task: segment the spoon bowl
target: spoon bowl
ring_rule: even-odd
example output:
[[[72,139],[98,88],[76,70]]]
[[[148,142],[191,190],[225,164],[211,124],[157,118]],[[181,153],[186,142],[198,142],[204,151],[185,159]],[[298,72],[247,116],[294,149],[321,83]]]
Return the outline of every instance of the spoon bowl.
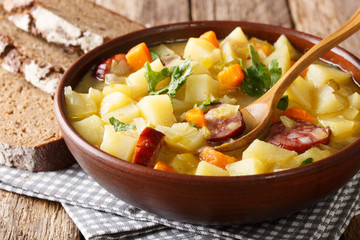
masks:
[[[246,134],[235,140],[215,147],[215,149],[224,152],[236,150],[248,145],[264,131],[270,120],[272,114],[276,106],[286,90],[297,77],[312,63],[334,47],[349,37],[360,29],[360,8],[358,8],[351,18],[342,26],[337,30],[323,39],[306,52],[278,81],[270,90],[251,104],[241,109],[241,113],[242,113],[247,127]]]

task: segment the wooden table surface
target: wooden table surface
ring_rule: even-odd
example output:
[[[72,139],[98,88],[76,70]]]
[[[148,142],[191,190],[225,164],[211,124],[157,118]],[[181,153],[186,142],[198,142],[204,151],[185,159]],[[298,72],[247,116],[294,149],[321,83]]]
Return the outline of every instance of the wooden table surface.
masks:
[[[234,20],[251,21],[272,24],[292,28],[319,36],[325,36],[339,27],[351,16],[360,5],[360,0],[236,0],[115,0],[89,0],[114,11],[146,26],[152,26],[180,21],[213,20]],[[59,203],[51,202],[23,196],[0,190],[0,239],[81,239],[81,234]],[[350,240],[360,239],[360,215],[353,218],[341,239]],[[360,58],[360,34],[359,32],[340,45]]]

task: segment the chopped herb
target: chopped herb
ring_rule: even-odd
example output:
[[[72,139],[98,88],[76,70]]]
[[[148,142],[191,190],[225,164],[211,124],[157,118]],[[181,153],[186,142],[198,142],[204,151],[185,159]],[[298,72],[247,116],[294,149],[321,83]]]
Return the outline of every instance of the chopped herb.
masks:
[[[282,73],[282,69],[279,68],[277,60],[275,59],[272,60],[269,66],[269,69],[261,62],[258,53],[254,49],[253,45],[249,45],[250,54],[252,61],[253,65],[245,70],[246,76],[244,80],[241,85],[242,91],[250,96],[260,96],[267,92],[279,79]]]
[[[313,158],[307,158],[307,159],[303,161],[300,165],[301,166],[305,166],[303,165],[309,164],[313,162]]]
[[[189,122],[190,126],[191,126],[197,129],[198,131],[199,129],[192,120],[191,122],[190,120],[190,124]]]
[[[163,69],[159,72],[156,72],[152,70],[149,63],[145,63],[145,77],[149,85],[149,95],[158,95],[167,92],[166,94],[172,99],[176,94],[176,91],[182,86],[183,86],[188,76],[192,74],[190,66],[190,61],[191,60],[187,59],[180,64],[180,65],[172,67],[170,71],[167,67]],[[156,91],[155,90],[156,85],[162,80],[169,76],[171,77],[170,83],[167,86],[160,90]]]
[[[109,120],[110,124],[114,126],[114,128],[115,132],[126,131],[130,131],[134,129],[135,127],[136,126],[132,125],[121,122],[117,119],[113,117],[109,118]]]
[[[154,92],[155,90],[155,88],[158,83],[171,75],[171,73],[168,68],[164,68],[159,72],[153,71],[149,62],[146,62],[145,66],[145,78],[146,78],[149,85],[149,90],[150,92]]]
[[[242,69],[244,69],[243,60],[242,58],[238,58],[239,63]]]
[[[160,58],[160,54],[156,51],[154,50],[150,50],[150,54],[152,58],[153,62],[154,61],[159,58]]]
[[[286,110],[288,106],[289,99],[287,95],[283,95],[285,96],[282,96],[277,105],[277,108],[281,110]]]
[[[211,100],[209,99],[205,101],[199,105],[195,104],[193,108],[199,107],[200,109],[204,111],[204,108],[207,106],[219,103],[221,102],[218,100],[213,100],[209,101]]]

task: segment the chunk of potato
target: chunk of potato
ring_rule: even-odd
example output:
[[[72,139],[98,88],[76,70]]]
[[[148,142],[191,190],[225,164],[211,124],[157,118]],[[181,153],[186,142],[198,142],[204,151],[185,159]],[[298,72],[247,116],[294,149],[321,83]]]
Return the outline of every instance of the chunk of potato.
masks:
[[[281,46],[283,47],[277,48],[276,48],[274,52],[273,52],[264,60],[264,64],[268,66],[268,68],[270,64],[273,59],[276,58],[277,62],[278,62],[279,66],[282,70],[282,74],[283,74],[289,69],[291,65],[290,54],[287,46],[285,45]]]
[[[68,117],[72,120],[78,120],[83,119],[90,116],[94,114],[98,111],[98,107],[96,102],[94,100],[90,94],[86,93],[78,93],[72,90],[73,89],[69,86],[68,86],[64,88],[65,101]]]
[[[332,113],[340,110],[344,108],[345,108],[347,100],[338,95],[334,93],[334,89],[327,85],[323,85],[320,89],[317,90],[317,96],[315,106],[317,113],[321,114]]]
[[[120,121],[121,122],[126,123],[128,124],[132,122],[134,118],[136,118],[140,117],[140,113],[139,108],[133,103],[131,103],[116,109],[101,116],[102,120],[108,124],[110,124],[109,119],[109,118],[113,117]]]
[[[283,164],[285,163],[297,155],[296,151],[292,151],[281,148],[269,143],[256,139],[257,140],[253,141],[243,153],[242,159],[249,159],[253,158],[257,159],[261,161],[265,164],[266,167],[270,167],[278,163],[279,164]]]
[[[278,169],[283,169],[299,167],[303,161],[304,161],[309,158],[312,158],[314,163],[315,162],[318,161],[331,155],[331,151],[327,149],[323,149],[323,150],[317,147],[312,147],[303,153],[296,156],[292,159],[283,165],[277,165]]]
[[[100,115],[102,116],[107,113],[131,103],[134,103],[135,101],[126,95],[120,92],[114,92],[107,95],[102,99],[100,107]]]
[[[350,82],[351,80],[351,75],[338,69],[324,65],[325,64],[311,64],[307,73],[307,77],[310,82],[316,87],[320,87],[327,83],[331,79],[339,84],[345,84]]]
[[[91,116],[84,119],[76,122],[72,122],[72,125],[79,134],[89,142],[94,145],[99,146],[100,146],[101,143],[103,139],[104,129],[104,123],[100,118],[99,116],[95,115],[91,115]]]
[[[104,135],[103,140],[100,146],[100,149],[104,151],[121,159],[131,162],[133,153],[137,142],[137,138],[132,134],[127,132],[115,132],[114,127],[111,125],[105,125],[104,131]]]
[[[134,73],[130,74],[126,80],[127,84],[131,87],[132,91],[132,94],[133,98],[141,97],[147,95],[149,88],[148,82],[147,81],[145,77],[145,68],[140,69]],[[150,65],[153,71],[161,71],[164,67],[161,62],[160,59],[156,59],[158,60],[153,61]]]
[[[275,48],[278,49],[285,45],[286,45],[289,51],[290,59],[296,60],[300,58],[301,54],[301,53],[294,48],[288,39],[283,33],[277,40],[274,44]]]
[[[349,120],[352,120],[359,119],[359,110],[355,108],[351,107],[348,107],[343,110],[343,116]]]
[[[349,104],[354,108],[358,109],[359,111],[360,109],[360,94],[356,92],[354,93],[348,97]]]
[[[337,137],[344,136],[351,136],[355,125],[354,121],[348,120],[341,117],[335,117],[331,118],[319,119],[319,121],[322,125],[326,127],[330,127],[331,130],[333,135]]]
[[[103,95],[101,91],[97,89],[90,87],[88,92],[90,96],[94,101],[97,105],[99,105],[103,98]]]
[[[131,87],[125,84],[115,84],[107,86],[104,87],[102,92],[104,96],[109,95],[111,93],[116,92],[120,92],[130,97],[132,97],[132,92]]]
[[[186,174],[190,174],[192,175],[194,174],[199,163],[199,160],[192,154],[186,153],[184,154],[178,154],[167,164],[170,166],[174,169],[175,172]]]
[[[156,51],[160,56],[161,58],[161,56],[170,55],[175,55],[176,53],[165,45],[164,44],[160,44],[156,46],[151,48],[151,50]]]
[[[186,85],[185,96],[185,101],[191,103],[199,103],[203,102],[207,100],[212,96],[216,95],[219,84],[218,81],[214,80],[213,78],[206,74],[202,74],[200,75],[194,75],[188,77]]]
[[[158,125],[155,129],[165,134],[165,142],[169,145],[179,150],[191,152],[197,150],[205,144],[204,137],[203,133],[185,122],[181,123],[176,123],[171,126],[171,128],[163,126]]]
[[[140,100],[137,104],[140,110],[141,115],[153,126],[161,125],[164,126],[171,126],[176,120],[176,119],[173,113],[173,107],[169,96],[165,95],[149,95],[151,96],[146,96]]]
[[[300,76],[291,84],[291,86],[287,89],[286,93],[288,96],[290,101],[292,101],[296,102],[302,106],[307,109],[311,109],[312,108],[313,96],[313,92],[314,90],[313,85]]]
[[[243,48],[248,46],[249,42],[248,39],[240,27],[237,27],[229,34],[225,38],[221,43],[220,45],[221,49],[226,42],[230,43],[231,48],[236,52],[240,49],[244,49]]]
[[[221,60],[221,54],[220,49],[218,49],[212,44],[210,42],[203,39],[197,38],[189,38],[184,50],[184,57],[201,63],[207,68],[209,68],[216,63]]]
[[[227,176],[229,175],[227,171],[223,169],[205,161],[200,161],[196,170],[195,175],[210,176]]]
[[[249,175],[260,174],[265,173],[267,169],[263,162],[257,159],[253,158],[248,158],[250,159],[246,159],[235,162],[227,165],[226,168],[228,171],[230,176],[236,176]]]

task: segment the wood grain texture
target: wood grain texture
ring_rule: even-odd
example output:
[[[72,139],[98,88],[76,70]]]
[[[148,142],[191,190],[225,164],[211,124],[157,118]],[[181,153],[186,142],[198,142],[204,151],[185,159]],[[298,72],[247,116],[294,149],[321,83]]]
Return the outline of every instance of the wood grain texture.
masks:
[[[100,5],[124,16],[130,19],[147,26],[152,26],[170,23],[186,21],[190,20],[190,15],[189,0],[90,0]]]
[[[192,12],[191,10],[192,20],[236,20],[256,22],[278,25],[286,27],[292,27],[291,20],[287,5],[286,0],[265,0],[267,1],[259,0],[220,0],[192,0],[191,3]]]
[[[360,1],[348,0],[344,0],[340,1],[336,0],[314,0],[310,1],[306,0],[289,0],[289,5],[294,24],[295,29],[321,37],[325,36],[336,30],[348,20],[360,5]],[[343,47],[360,58],[360,32],[355,34],[339,45]]]
[[[0,190],[0,204],[1,208],[0,215],[0,239],[6,240],[7,239],[54,239],[65,240],[80,239],[80,233],[76,226],[59,203],[36,199]]]

